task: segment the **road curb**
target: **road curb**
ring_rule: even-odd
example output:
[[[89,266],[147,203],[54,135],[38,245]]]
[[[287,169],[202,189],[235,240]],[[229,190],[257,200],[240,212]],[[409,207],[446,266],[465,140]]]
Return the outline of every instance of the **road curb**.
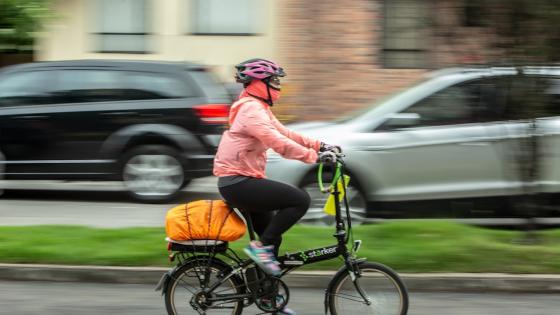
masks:
[[[490,291],[511,292],[560,293],[560,275],[554,275],[540,274],[536,275],[454,273],[441,273],[409,274],[400,274],[410,291],[438,291],[461,292],[485,292]],[[160,278],[170,268],[154,267],[124,267],[102,266],[76,266],[54,265],[24,264],[0,264],[0,280],[13,281],[38,281],[71,282],[115,283],[138,284],[156,284]],[[284,278],[290,287],[326,288],[335,271],[306,271],[300,272],[294,271]]]

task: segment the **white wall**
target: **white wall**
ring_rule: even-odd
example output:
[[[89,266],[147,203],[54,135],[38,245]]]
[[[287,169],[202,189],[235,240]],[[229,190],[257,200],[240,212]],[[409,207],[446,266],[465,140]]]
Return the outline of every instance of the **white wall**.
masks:
[[[230,82],[233,74],[232,66],[237,63],[246,59],[257,57],[269,58],[274,60],[278,60],[278,22],[277,7],[279,1],[273,0],[262,0],[263,7],[261,32],[257,35],[251,36],[213,36],[193,35],[189,33],[190,18],[192,14],[191,0],[150,0],[151,11],[151,30],[153,34],[150,39],[150,43],[153,53],[143,54],[97,53],[93,34],[96,21],[93,0],[59,0],[54,3],[57,16],[38,40],[36,50],[36,60],[41,61],[79,59],[130,59],[188,61],[206,64],[212,66],[222,79]]]

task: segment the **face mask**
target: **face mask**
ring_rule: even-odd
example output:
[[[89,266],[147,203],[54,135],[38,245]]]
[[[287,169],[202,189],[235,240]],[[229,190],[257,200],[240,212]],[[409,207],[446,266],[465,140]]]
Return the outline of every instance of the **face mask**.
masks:
[[[268,99],[267,84],[260,80],[253,80],[250,84],[246,89],[247,92],[252,95],[257,96],[263,99]],[[272,101],[274,102],[280,98],[280,91],[273,88],[269,89]]]

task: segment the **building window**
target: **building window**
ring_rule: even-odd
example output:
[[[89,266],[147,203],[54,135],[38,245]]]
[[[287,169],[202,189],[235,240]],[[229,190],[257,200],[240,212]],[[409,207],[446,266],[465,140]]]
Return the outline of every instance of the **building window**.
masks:
[[[426,51],[426,24],[428,11],[428,7],[424,1],[416,0],[387,0],[383,3],[385,7],[384,16],[383,63],[385,68],[427,68]]]
[[[97,26],[96,33],[96,50],[100,52],[113,53],[148,53],[148,11],[148,0],[96,0],[96,15],[95,25]]]
[[[262,0],[192,0],[192,11],[193,15],[192,20],[193,21],[192,30],[193,34],[208,35],[254,35],[260,32],[263,13]]]

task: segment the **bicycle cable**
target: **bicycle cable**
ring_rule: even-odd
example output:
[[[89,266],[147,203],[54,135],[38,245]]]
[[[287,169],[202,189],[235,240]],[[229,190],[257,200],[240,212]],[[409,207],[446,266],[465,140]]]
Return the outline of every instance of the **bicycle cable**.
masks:
[[[354,238],[352,226],[351,221],[350,208],[347,193],[346,184],[344,176],[344,163],[340,160],[336,162],[336,166],[333,166],[334,170],[334,173],[331,184],[325,188],[323,182],[323,171],[324,163],[319,163],[318,178],[319,187],[322,193],[330,192],[334,189],[334,185],[338,185],[339,180],[342,178],[343,183],[342,184],[344,205],[345,207],[347,224],[345,228],[346,234],[345,242],[347,243],[350,239],[354,245]],[[335,200],[335,202],[340,202],[340,200]]]

